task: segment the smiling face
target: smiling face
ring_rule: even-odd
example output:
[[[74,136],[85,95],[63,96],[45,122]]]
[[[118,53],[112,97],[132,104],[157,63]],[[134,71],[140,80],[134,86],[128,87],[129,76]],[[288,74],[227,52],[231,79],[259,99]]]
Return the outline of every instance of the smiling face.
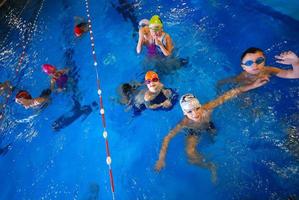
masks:
[[[197,122],[201,120],[202,112],[201,107],[199,106],[194,108],[193,108],[189,110],[185,109],[187,110],[183,110],[184,114],[185,116],[186,114],[186,117],[193,121]]]
[[[193,121],[198,122],[201,120],[203,110],[201,109],[201,105],[198,99],[192,94],[188,93],[188,94],[183,95],[180,100],[180,105],[183,112],[185,116],[189,119]]]
[[[252,74],[257,74],[261,72],[261,71],[265,66],[265,58],[263,52],[259,51],[258,51],[254,53],[247,53],[243,58],[241,62],[241,66],[247,73]]]

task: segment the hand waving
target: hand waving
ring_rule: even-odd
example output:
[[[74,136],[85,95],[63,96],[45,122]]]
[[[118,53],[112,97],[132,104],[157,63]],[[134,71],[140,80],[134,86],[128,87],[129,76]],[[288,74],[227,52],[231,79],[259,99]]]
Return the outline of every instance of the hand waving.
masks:
[[[292,65],[296,64],[299,65],[299,58],[295,53],[291,51],[286,51],[288,52],[284,52],[279,55],[278,55],[274,57],[278,60],[275,62],[288,65]]]

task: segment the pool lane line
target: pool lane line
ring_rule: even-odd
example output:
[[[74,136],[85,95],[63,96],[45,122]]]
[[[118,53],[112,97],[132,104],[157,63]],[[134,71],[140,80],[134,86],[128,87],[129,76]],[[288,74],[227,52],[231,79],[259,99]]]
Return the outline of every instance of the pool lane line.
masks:
[[[102,120],[103,130],[104,128],[103,135],[104,140],[105,138],[106,154],[106,162],[108,166],[109,170],[110,183],[111,187],[112,197],[113,200],[115,199],[115,193],[114,182],[111,164],[112,162],[111,156],[110,154],[108,138],[108,133],[106,129],[106,125],[105,114],[102,96],[102,91],[101,91],[99,75],[97,65],[98,67],[98,64],[96,56],[95,46],[94,37],[92,29],[91,19],[89,9],[89,1],[87,0],[85,0],[86,6],[86,11],[88,20],[88,24],[90,36],[91,45],[91,49],[94,63],[93,64],[95,69],[97,82],[97,92],[99,96],[100,108],[100,112]]]
[[[23,40],[26,40],[22,46],[22,52],[20,57],[18,61],[18,64],[16,70],[16,74],[17,76],[19,72],[22,64],[25,57],[27,48],[30,41],[33,37],[37,29],[37,21],[41,11],[43,7],[44,1],[46,0],[42,0],[40,7],[36,15],[32,25],[31,29],[29,29],[29,34],[28,32],[27,40],[25,39]]]
[[[8,38],[10,34],[13,30],[12,26],[11,28],[10,26],[10,30],[9,30],[1,43],[0,47],[1,46],[2,48],[6,42],[6,41]],[[24,6],[17,16],[12,16],[17,18],[19,19],[25,9],[29,3],[29,0],[27,0]],[[26,27],[25,25],[21,25],[21,29]],[[10,15],[9,17],[11,17]]]
[[[28,46],[30,39],[32,39],[37,29],[37,21],[43,6],[45,0],[42,0],[40,7],[36,15],[32,25],[31,29],[29,29],[29,33],[27,37],[27,39],[24,45],[22,45],[22,51],[21,55],[18,60],[18,64],[16,68],[15,73],[16,76],[14,80],[17,78],[18,78],[18,74],[20,70],[22,64],[26,54],[26,50]],[[12,90],[10,93],[5,96],[4,104],[1,107],[2,110],[0,114],[0,120],[1,122],[0,126],[1,128],[4,121],[5,107],[6,109],[7,105],[12,93]],[[12,81],[11,83],[13,84]],[[20,81],[20,78],[19,79]]]

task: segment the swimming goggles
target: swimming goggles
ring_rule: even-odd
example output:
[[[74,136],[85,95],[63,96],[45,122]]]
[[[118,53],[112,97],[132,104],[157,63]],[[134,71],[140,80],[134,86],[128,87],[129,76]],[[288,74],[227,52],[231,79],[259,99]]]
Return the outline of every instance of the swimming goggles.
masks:
[[[248,67],[252,66],[255,62],[257,65],[258,65],[264,62],[265,60],[265,58],[264,57],[260,57],[255,60],[257,61],[249,60],[244,63],[240,63]]]
[[[145,27],[149,25],[147,24],[141,23],[143,24],[138,25],[139,30],[140,29]]]
[[[163,28],[160,26],[150,26],[150,30],[154,30],[152,31],[157,32],[161,30]]]
[[[158,82],[159,80],[159,78],[155,77],[154,78],[145,80],[145,84],[150,84],[152,82]]]

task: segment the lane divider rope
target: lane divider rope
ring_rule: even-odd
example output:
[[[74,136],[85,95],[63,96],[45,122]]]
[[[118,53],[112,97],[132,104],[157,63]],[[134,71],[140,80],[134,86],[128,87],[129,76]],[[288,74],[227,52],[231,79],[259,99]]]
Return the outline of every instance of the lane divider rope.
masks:
[[[25,33],[22,38],[24,43],[23,42],[22,48],[22,52],[18,60],[17,66],[15,71],[16,79],[19,72],[24,59],[25,58],[26,50],[30,41],[31,41],[37,29],[37,24],[38,18],[41,12],[45,0],[42,0],[40,7],[38,11],[32,24],[32,26],[29,30],[27,37],[27,40],[25,37]],[[12,93],[13,92],[8,92],[4,99],[4,101],[2,105],[0,107],[0,119],[1,121],[4,117],[5,109],[6,108]],[[10,89],[12,89],[12,86],[10,86]],[[2,127],[2,122],[1,125]]]
[[[91,19],[89,9],[89,1],[87,0],[85,0],[86,6],[86,11],[88,20],[88,24],[90,36],[91,45],[91,49],[94,63],[93,64],[95,69],[97,82],[97,92],[99,96],[100,110],[101,117],[102,119],[102,123],[104,131],[103,132],[103,136],[105,140],[106,150],[106,162],[108,166],[109,170],[110,183],[112,195],[112,199],[114,200],[115,198],[115,193],[114,182],[111,165],[112,161],[109,148],[108,137],[108,133],[106,129],[105,111],[104,110],[102,95],[102,91],[101,91],[99,75],[98,70],[98,65],[95,48],[94,33],[93,35]]]

